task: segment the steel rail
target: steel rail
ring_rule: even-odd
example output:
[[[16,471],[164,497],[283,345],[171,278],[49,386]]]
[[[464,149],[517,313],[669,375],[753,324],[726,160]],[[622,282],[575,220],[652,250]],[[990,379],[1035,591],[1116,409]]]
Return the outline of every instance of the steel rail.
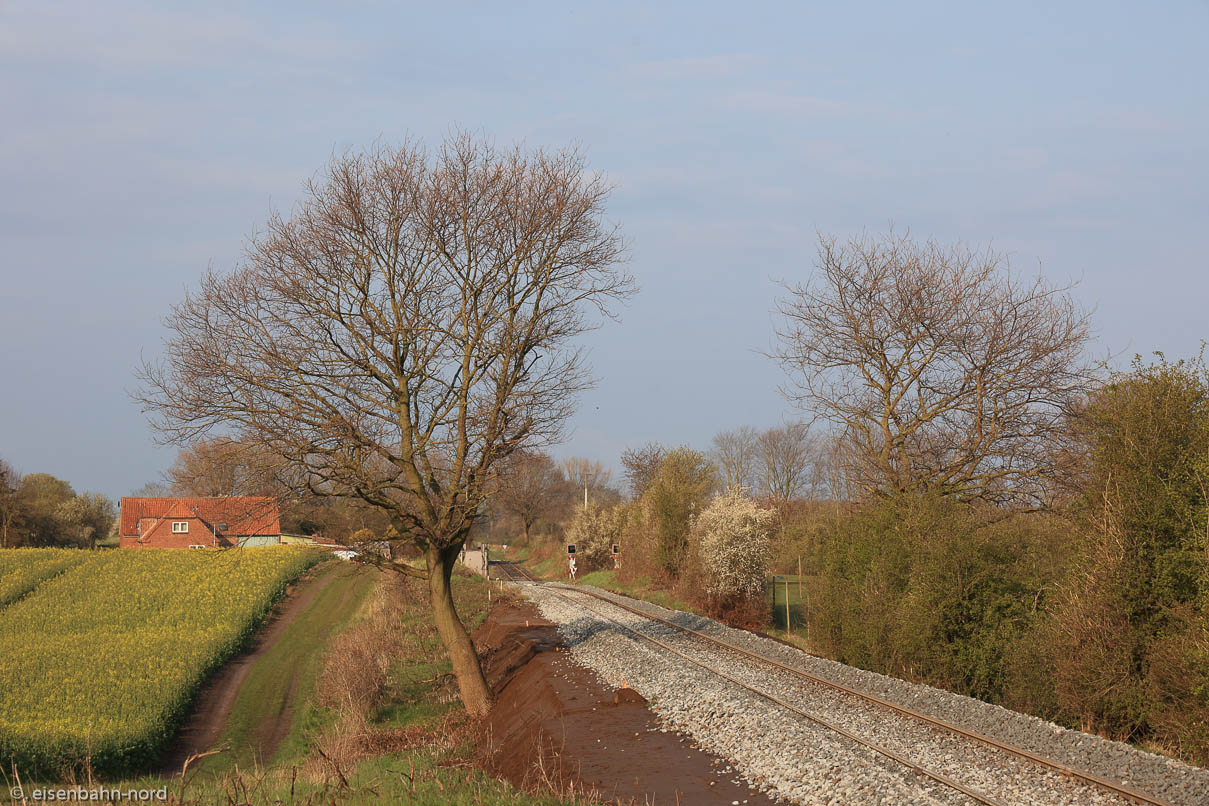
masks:
[[[551,583],[558,586],[577,591],[609,603],[628,611],[701,638],[726,649],[767,664],[804,679],[824,685],[971,740],[1049,768],[1064,775],[1082,780],[1148,806],[1172,806],[1170,803],[1088,772],[1076,769],[946,721],[809,673],[698,631],[639,610],[592,591]]]
[[[940,773],[929,770],[889,749],[854,734],[846,729],[805,711],[774,695],[762,691],[700,661],[655,638],[637,631],[626,625],[611,618],[598,610],[557,591],[566,590],[576,593],[586,593],[581,590],[538,582],[543,588],[549,590],[560,598],[592,613],[600,619],[638,638],[649,642],[712,674],[846,738],[893,760],[906,767],[913,773],[930,778],[987,806],[1006,806],[1003,802],[957,782]],[[637,614],[649,618],[648,614]],[[536,582],[530,579],[523,581]]]
[[[1073,768],[987,736],[872,695],[812,674],[706,634],[640,610],[593,591],[556,583],[541,583],[548,587],[557,587],[590,596],[642,617],[695,636],[728,650],[769,665],[806,680],[823,685],[920,721],[970,740],[1024,759],[1069,777],[1081,780],[1146,806],[1173,806],[1169,802],[1082,770]],[[520,569],[522,581],[543,582],[534,577],[522,566],[507,563],[509,573]]]
[[[657,622],[708,641],[718,646],[780,669],[801,678],[824,685],[971,740],[1008,753],[1048,768],[1067,776],[1079,779],[1148,806],[1173,806],[1170,803],[1088,772],[1076,769],[943,720],[809,673],[698,631],[639,610],[592,591],[550,583],[556,586],[582,593]]]

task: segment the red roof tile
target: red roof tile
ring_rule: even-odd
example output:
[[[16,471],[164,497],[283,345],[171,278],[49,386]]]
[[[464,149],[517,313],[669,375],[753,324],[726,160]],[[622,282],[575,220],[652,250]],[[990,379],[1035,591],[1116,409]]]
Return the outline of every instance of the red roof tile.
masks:
[[[138,521],[145,518],[179,518],[198,517],[211,524],[227,523],[224,534],[237,536],[250,535],[277,535],[281,534],[278,501],[271,497],[163,498],[145,498],[123,497],[121,501],[120,536],[138,537]]]

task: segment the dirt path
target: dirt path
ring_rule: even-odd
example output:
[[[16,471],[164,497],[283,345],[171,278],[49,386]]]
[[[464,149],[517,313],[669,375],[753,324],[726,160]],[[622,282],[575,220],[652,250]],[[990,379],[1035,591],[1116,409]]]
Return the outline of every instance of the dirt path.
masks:
[[[241,687],[255,662],[270,650],[285,631],[314,600],[336,577],[337,563],[325,562],[302,578],[274,609],[267,623],[257,634],[251,648],[227,663],[206,682],[195,698],[191,713],[169,746],[159,770],[160,775],[179,775],[183,765],[190,756],[210,749],[221,735]],[[284,726],[270,726],[269,730],[279,743],[288,730],[291,709],[282,709],[276,722],[285,722]],[[292,680],[291,690],[296,686]]]
[[[265,762],[271,758],[288,734],[292,726],[302,671],[301,665],[294,665],[291,669],[289,685],[279,710],[259,722],[253,730],[254,742],[258,749],[261,761]],[[345,587],[339,602],[334,609],[338,612],[345,612],[358,593],[354,586],[350,585]],[[337,573],[329,574],[327,578],[329,582],[341,572],[356,571],[356,566],[342,566]],[[317,589],[312,599],[319,594]],[[304,604],[300,610],[306,610]],[[282,629],[289,626],[285,624]]]
[[[658,721],[641,696],[627,688],[615,690],[604,685],[595,674],[569,661],[557,629],[528,605],[497,607],[475,634],[475,643],[488,648],[486,663],[488,677],[499,698],[487,720],[489,746],[483,752],[487,767],[524,789],[566,788],[572,781],[580,791],[586,785],[611,802],[665,805],[683,804],[772,806],[773,801],[726,771],[728,765],[677,734],[660,732]]]

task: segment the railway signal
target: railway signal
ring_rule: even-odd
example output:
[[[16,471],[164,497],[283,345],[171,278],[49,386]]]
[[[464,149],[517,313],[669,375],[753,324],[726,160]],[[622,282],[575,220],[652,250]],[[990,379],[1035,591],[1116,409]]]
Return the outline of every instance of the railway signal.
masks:
[[[568,572],[571,580],[575,580],[576,576],[576,544],[567,544],[568,564]]]
[[[620,570],[619,544],[615,543],[612,546],[612,556],[614,564],[614,570]]]

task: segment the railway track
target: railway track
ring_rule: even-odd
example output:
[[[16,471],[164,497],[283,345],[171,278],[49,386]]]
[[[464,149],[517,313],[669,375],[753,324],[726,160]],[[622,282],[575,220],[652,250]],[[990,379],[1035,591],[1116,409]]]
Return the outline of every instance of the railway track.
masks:
[[[987,751],[1014,759],[1016,764],[1059,776],[1071,786],[1084,788],[1129,802],[1158,806],[1170,806],[1169,802],[1126,785],[1062,763],[851,687],[843,685],[629,605],[614,598],[585,588],[541,581],[522,566],[512,563],[492,563],[492,570],[503,580],[541,585],[541,589],[591,613],[596,619],[673,655],[760,698],[903,766],[914,776],[922,776],[977,803],[1002,804],[1022,802],[1012,797],[985,791],[986,788],[957,780],[953,775],[937,771],[897,750],[849,730],[834,719],[828,719],[792,703],[782,696],[765,691],[717,668],[716,664],[670,644],[602,612],[599,603],[659,625],[677,635],[699,642],[801,681],[807,685],[827,689],[836,696],[857,701],[870,708],[881,709],[886,715],[906,719],[961,741],[975,744]]]

